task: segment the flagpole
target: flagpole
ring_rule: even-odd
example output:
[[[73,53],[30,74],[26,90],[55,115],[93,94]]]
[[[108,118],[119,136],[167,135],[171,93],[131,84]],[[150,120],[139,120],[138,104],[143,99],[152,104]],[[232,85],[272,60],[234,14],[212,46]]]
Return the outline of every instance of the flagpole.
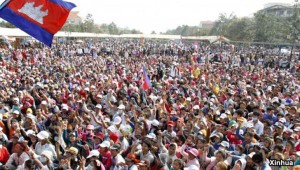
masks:
[[[7,0],[3,2],[0,6],[0,10],[6,6],[10,1],[11,0]]]

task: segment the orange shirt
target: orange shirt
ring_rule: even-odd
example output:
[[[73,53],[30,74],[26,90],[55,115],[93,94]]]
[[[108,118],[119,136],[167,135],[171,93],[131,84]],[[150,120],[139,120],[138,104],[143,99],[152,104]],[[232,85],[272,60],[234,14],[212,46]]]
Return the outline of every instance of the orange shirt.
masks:
[[[9,140],[12,138],[15,131],[14,128],[11,128],[9,131]]]

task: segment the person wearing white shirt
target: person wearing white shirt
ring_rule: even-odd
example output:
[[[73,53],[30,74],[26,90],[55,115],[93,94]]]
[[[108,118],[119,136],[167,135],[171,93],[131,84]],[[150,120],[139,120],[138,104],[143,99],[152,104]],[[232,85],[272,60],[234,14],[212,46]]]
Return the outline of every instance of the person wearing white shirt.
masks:
[[[172,166],[174,160],[179,158],[177,157],[176,153],[177,147],[177,144],[175,143],[171,143],[168,148],[168,149],[163,145],[162,140],[162,135],[160,131],[158,132],[159,134],[157,140],[158,138],[158,144],[159,148],[161,151],[161,153],[165,153],[167,154],[167,158],[166,162],[169,167],[171,167],[171,164]]]
[[[30,159],[29,155],[25,152],[23,151],[25,151],[25,147],[24,146],[20,144],[16,144],[15,149],[15,153],[12,154],[9,158],[5,165],[6,166],[10,169],[17,169],[17,167],[22,166],[25,162],[26,161]]]
[[[197,158],[199,154],[198,150],[194,148],[192,148],[186,151],[188,155],[187,154],[188,160],[186,165],[189,166],[187,167],[194,165],[198,167],[199,168],[200,168],[200,164]]]
[[[121,165],[124,164],[125,164],[125,159],[121,156],[119,152],[120,152],[120,147],[121,149],[120,145],[116,144],[115,144],[109,149],[111,150],[112,160],[112,165],[110,169],[111,170],[120,170],[122,169]]]
[[[172,138],[176,137],[176,132],[173,131],[174,123],[170,121],[171,122],[168,122],[167,130],[165,130],[162,132],[162,136],[166,138],[167,138],[170,142]]]
[[[123,117],[123,120],[120,116],[116,116],[113,121],[113,125],[109,126],[108,129],[109,130],[113,133],[115,133],[119,136],[123,136],[122,130],[124,132],[130,133],[131,132],[131,128],[130,126],[126,124],[126,120]]]
[[[90,115],[92,119],[91,120],[91,124],[96,128],[94,129],[98,129],[100,126],[100,124],[96,121],[99,120],[101,120],[101,118],[104,119],[104,118],[101,112],[102,106],[101,104],[97,104],[95,108],[96,110],[95,114],[91,112],[89,112],[89,116]],[[97,120],[95,120],[96,118]]]
[[[252,120],[247,123],[249,124],[253,124],[255,130],[257,135],[260,136],[264,133],[264,124],[258,120],[259,114],[258,112],[254,112],[253,115]]]
[[[56,159],[57,155],[55,149],[55,147],[48,141],[49,133],[45,131],[42,131],[37,134],[37,136],[39,141],[36,145],[35,148],[35,152],[37,155],[41,155],[44,151],[49,151],[51,152],[53,156],[52,159]]]
[[[28,160],[24,162],[25,163],[16,170],[20,170],[28,169],[43,170],[50,170],[51,164],[52,166],[52,160],[51,162],[50,158],[52,155],[53,154],[49,151],[44,151],[42,155],[42,157],[38,158],[36,154],[32,151],[30,151],[29,154],[31,159]]]

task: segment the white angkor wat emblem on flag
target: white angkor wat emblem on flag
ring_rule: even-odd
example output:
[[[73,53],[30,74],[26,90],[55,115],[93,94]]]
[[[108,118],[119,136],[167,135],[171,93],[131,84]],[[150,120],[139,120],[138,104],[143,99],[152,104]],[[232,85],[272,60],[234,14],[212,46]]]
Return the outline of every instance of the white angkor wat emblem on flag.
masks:
[[[41,24],[43,24],[43,17],[47,16],[48,14],[48,10],[44,11],[43,11],[40,9],[44,6],[42,5],[35,7],[34,7],[34,2],[27,2],[27,4],[26,2],[22,8],[17,11],[26,15],[37,22]]]

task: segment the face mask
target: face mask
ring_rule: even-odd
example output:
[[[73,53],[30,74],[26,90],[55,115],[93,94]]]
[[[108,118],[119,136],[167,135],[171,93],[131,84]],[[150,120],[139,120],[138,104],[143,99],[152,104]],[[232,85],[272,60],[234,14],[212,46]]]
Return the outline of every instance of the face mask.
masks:
[[[139,117],[139,121],[143,121],[144,119],[144,117]]]
[[[221,146],[220,148],[219,146],[219,150],[225,150],[225,148]]]
[[[40,159],[41,163],[44,164],[48,161],[47,160],[45,157],[41,156]]]
[[[254,121],[257,121],[257,117],[252,117],[253,122]]]
[[[238,151],[234,151],[235,156],[236,155],[240,155],[240,152]]]

